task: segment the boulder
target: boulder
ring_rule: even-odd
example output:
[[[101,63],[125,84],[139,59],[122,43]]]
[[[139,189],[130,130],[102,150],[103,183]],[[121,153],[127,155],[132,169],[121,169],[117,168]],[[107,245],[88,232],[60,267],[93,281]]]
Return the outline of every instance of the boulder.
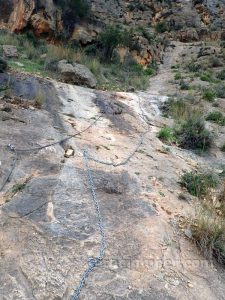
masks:
[[[3,56],[9,58],[18,58],[18,52],[16,47],[12,45],[4,45],[2,46],[3,50]]]
[[[0,57],[0,73],[4,73],[2,72],[6,71],[7,67],[7,63],[4,59]]]
[[[91,71],[88,68],[83,65],[75,63],[72,64],[67,62],[66,60],[63,60],[58,63],[58,70],[60,74],[63,81],[69,83],[86,86],[92,88],[96,87],[97,82],[95,77]]]

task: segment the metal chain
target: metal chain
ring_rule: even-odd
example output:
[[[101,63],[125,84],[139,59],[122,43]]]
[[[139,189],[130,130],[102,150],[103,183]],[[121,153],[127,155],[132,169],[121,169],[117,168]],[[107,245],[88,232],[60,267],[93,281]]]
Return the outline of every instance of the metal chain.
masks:
[[[90,168],[89,167],[89,159],[87,150],[84,150],[83,153],[84,162],[88,177],[88,180],[90,188],[92,198],[96,213],[98,222],[99,231],[101,239],[101,244],[98,256],[96,257],[92,257],[88,259],[88,266],[86,270],[84,272],[80,280],[80,282],[74,294],[71,299],[72,300],[78,300],[83,287],[84,287],[86,280],[95,267],[97,267],[104,257],[107,244],[103,222],[99,205],[96,194],[95,189],[92,172]]]
[[[89,126],[73,135],[66,137],[62,139],[49,144],[43,145],[45,146],[40,146],[35,148],[25,149],[19,149],[14,146],[10,144],[9,145],[15,149],[16,149],[17,152],[27,152],[38,151],[44,149],[48,147],[54,146],[58,144],[61,144],[83,133],[89,129],[94,125],[96,124],[98,120],[102,117],[102,114],[96,118],[94,122],[92,122]]]
[[[143,143],[145,137],[149,130],[150,126],[148,121],[146,117],[143,109],[141,104],[140,97],[138,97],[138,102],[139,108],[141,113],[139,115],[142,120],[146,123],[147,127],[145,132],[143,133],[142,134],[139,142],[133,151],[127,158],[122,161],[118,163],[117,163],[106,161],[101,160],[92,156],[87,152],[86,153],[87,157],[91,160],[97,163],[110,166],[117,167],[124,165],[126,165],[139,149],[140,147]]]
[[[2,184],[0,188],[0,192],[2,192],[2,191],[6,185],[10,178],[14,170],[16,165],[17,159],[18,158],[16,153],[15,152],[15,157],[14,157],[12,165]],[[8,148],[13,151],[15,149],[11,148],[11,145],[10,145],[8,145]]]
[[[93,157],[87,152],[86,154],[90,161],[91,160],[95,162],[98,163],[105,165],[116,167],[123,166],[121,165],[126,165],[139,149],[142,144],[144,140],[144,138],[147,133],[146,131],[141,137],[139,142],[135,148],[127,158],[122,161],[118,163],[104,161]]]
[[[82,276],[73,296],[72,296],[71,300],[79,300],[79,297],[87,279],[92,271],[97,267],[104,257],[105,251],[107,246],[107,242],[104,229],[103,222],[100,209],[95,190],[94,182],[92,172],[89,166],[89,161],[93,161],[97,163],[110,166],[117,167],[124,165],[126,165],[139,149],[143,142],[145,137],[148,132],[150,127],[146,118],[140,102],[140,97],[139,100],[139,107],[141,111],[141,115],[140,116],[142,120],[146,123],[147,127],[146,131],[142,134],[140,140],[135,148],[127,158],[122,161],[118,163],[104,161],[93,157],[90,155],[87,149],[83,150],[83,155],[85,166],[87,171],[89,184],[91,192],[92,198],[95,208],[98,221],[98,225],[101,239],[101,244],[99,254],[96,258],[89,258],[87,267]]]
[[[3,190],[10,178],[15,168],[18,157],[18,153],[28,152],[39,151],[48,147],[55,146],[53,145],[61,144],[83,133],[92,127],[102,116],[102,113],[101,115],[97,117],[98,118],[87,127],[84,130],[80,131],[73,135],[67,137],[55,142],[34,148],[23,149],[19,149],[12,144],[8,144],[7,147],[9,150],[14,152],[15,153],[15,157],[13,161],[12,167],[9,171],[2,184],[0,188],[0,192]]]
[[[87,172],[89,185],[91,193],[92,199],[95,209],[98,222],[98,226],[101,239],[101,244],[98,256],[89,258],[88,261],[88,266],[84,272],[76,289],[74,294],[70,300],[78,300],[81,292],[89,275],[100,263],[105,255],[105,251],[107,246],[107,242],[102,218],[100,209],[95,190],[94,182],[92,172],[89,166],[89,161],[94,161],[98,163],[110,166],[116,167],[126,165],[135,154],[143,143],[145,136],[148,132],[148,128],[143,134],[142,132],[140,140],[135,148],[127,158],[122,161],[118,163],[104,161],[93,157],[89,154],[87,150],[83,150],[83,155],[85,167]],[[52,143],[42,146],[34,148],[28,149],[17,149],[14,145],[10,144],[7,146],[10,150],[15,152],[16,156],[13,165],[2,186],[0,189],[2,191],[9,179],[15,167],[17,158],[17,153],[24,152],[38,151],[48,147],[63,143],[82,133],[86,131],[90,128],[100,119],[102,115],[100,115],[96,120],[85,129],[73,135]],[[149,124],[147,122],[140,104],[140,98],[139,100],[139,104],[141,112],[141,118],[145,121],[149,129]]]

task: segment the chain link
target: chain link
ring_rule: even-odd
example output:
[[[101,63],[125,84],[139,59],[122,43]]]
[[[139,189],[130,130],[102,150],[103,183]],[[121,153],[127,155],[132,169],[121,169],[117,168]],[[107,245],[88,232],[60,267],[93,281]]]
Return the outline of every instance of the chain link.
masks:
[[[126,165],[139,149],[142,144],[143,144],[144,138],[147,133],[146,131],[141,137],[139,142],[133,151],[127,158],[122,161],[118,163],[117,163],[106,161],[101,160],[97,158],[92,157],[88,152],[86,154],[90,161],[91,160],[95,162],[98,163],[105,165],[116,167],[123,166],[121,165]]]
[[[141,134],[140,140],[135,148],[127,158],[122,161],[118,163],[111,162],[102,160],[92,157],[86,149],[83,151],[83,155],[85,166],[87,172],[89,185],[92,197],[93,202],[95,207],[98,223],[99,231],[101,239],[101,244],[98,256],[95,258],[88,258],[88,265],[82,276],[73,296],[72,296],[71,300],[79,300],[79,297],[87,279],[91,272],[97,267],[104,257],[105,251],[107,246],[107,242],[105,234],[103,222],[100,209],[95,190],[94,182],[92,172],[89,166],[89,161],[93,161],[97,163],[109,166],[118,167],[124,165],[126,165],[135,154],[143,143],[145,137],[148,132],[150,127],[146,117],[142,108],[140,98],[138,97],[139,106],[141,113],[140,118],[146,123],[147,127],[145,132]]]
[[[88,177],[88,180],[92,198],[95,209],[98,222],[98,226],[101,239],[101,244],[98,256],[94,258],[91,256],[88,260],[88,266],[86,270],[84,272],[82,276],[79,284],[74,294],[71,299],[72,300],[78,300],[82,289],[85,284],[86,280],[91,272],[99,265],[103,258],[104,257],[107,244],[103,222],[99,205],[96,194],[95,189],[92,172],[90,168],[89,167],[89,160],[88,151],[84,149],[83,154],[84,162]]]
[[[92,172],[89,166],[89,161],[93,161],[101,164],[116,167],[126,165],[135,154],[143,143],[145,137],[148,132],[149,126],[140,103],[140,97],[139,99],[139,107],[141,111],[141,118],[147,125],[147,130],[141,134],[141,137],[136,147],[127,158],[122,161],[118,163],[111,162],[98,159],[93,157],[89,154],[87,150],[83,150],[83,155],[84,163],[87,174],[90,191],[95,210],[98,223],[98,227],[100,235],[101,243],[98,255],[96,257],[92,257],[88,258],[88,265],[86,269],[83,273],[79,283],[71,299],[72,300],[79,300],[79,297],[87,279],[90,274],[101,262],[104,257],[107,245],[107,241],[102,217],[99,204],[97,199]],[[41,146],[35,148],[27,149],[17,149],[14,145],[10,144],[7,145],[8,149],[15,152],[16,156],[13,165],[2,186],[0,189],[2,191],[10,177],[15,167],[17,158],[17,153],[25,152],[29,152],[36,151],[65,142],[78,135],[86,131],[90,128],[100,119],[102,115],[100,115],[96,120],[85,129],[73,135],[47,145]]]

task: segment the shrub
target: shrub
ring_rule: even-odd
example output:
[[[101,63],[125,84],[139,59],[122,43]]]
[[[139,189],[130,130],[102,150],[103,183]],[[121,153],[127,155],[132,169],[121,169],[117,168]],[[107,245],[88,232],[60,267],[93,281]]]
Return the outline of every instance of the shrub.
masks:
[[[222,66],[222,64],[221,60],[217,57],[211,57],[209,62],[211,67],[215,68],[218,67]]]
[[[141,30],[143,37],[145,37],[149,42],[150,43],[155,41],[156,39],[156,35],[147,31],[145,28],[142,28]]]
[[[58,60],[53,58],[51,59],[52,58],[47,58],[44,63],[44,69],[52,72],[56,72],[58,68],[57,66],[58,64]]]
[[[209,89],[204,89],[203,94],[203,99],[207,101],[212,102],[215,100],[215,92],[211,89],[207,88]]]
[[[225,125],[225,116],[220,112],[218,111],[214,111],[216,112],[212,112],[207,115],[206,119],[207,121],[211,121],[220,125],[223,126]]]
[[[186,188],[189,193],[194,196],[200,197],[204,196],[208,193],[211,188],[216,188],[218,185],[218,180],[215,175],[210,173],[198,171],[192,171],[190,172],[184,172],[181,178],[181,183],[180,181],[181,186]]]
[[[156,74],[157,70],[158,70],[158,66],[156,62],[154,60],[151,64],[150,63],[146,69],[144,69],[144,74],[147,76],[151,76],[155,74]]]
[[[5,60],[0,57],[0,73],[4,73],[2,72],[6,71],[7,67],[7,62]]]
[[[18,47],[19,45],[18,36],[15,34],[9,32],[5,30],[0,30],[0,45],[13,45]]]
[[[224,220],[215,213],[213,209],[208,209],[201,207],[197,212],[195,218],[192,220],[190,228],[192,232],[192,237],[198,247],[203,253],[205,257],[211,260],[214,258],[219,264],[225,265],[225,224]]]
[[[200,78],[203,82],[204,81],[211,82],[213,79],[211,74],[209,73],[205,73],[201,75]]]
[[[181,126],[181,127],[176,130],[176,135],[178,139],[178,141],[181,147],[188,149],[193,149],[205,151],[210,148],[210,147],[212,143],[212,136],[210,132],[205,128],[205,124],[203,119],[198,115],[194,113],[192,113],[187,119]]]
[[[189,90],[189,84],[187,83],[183,80],[181,80],[180,83],[180,89],[183,90]]]
[[[168,26],[166,22],[162,21],[163,22],[158,23],[155,28],[157,33],[163,33],[167,31],[168,31]]]
[[[176,138],[175,137],[172,129],[168,127],[163,127],[165,128],[162,128],[158,134],[158,138],[162,140],[163,142],[167,142],[170,143],[175,142]]]
[[[225,152],[225,143],[220,147],[222,148],[220,148],[222,152]]]
[[[225,98],[225,85],[223,84],[219,84],[215,86],[215,93],[218,98]]]
[[[222,70],[222,71],[217,74],[217,78],[221,80],[225,80],[225,69]]]
[[[19,184],[15,184],[12,188],[12,193],[15,194],[21,191],[26,187],[26,183],[17,183]]]
[[[170,98],[167,102],[163,103],[163,105],[161,108],[163,112],[165,117],[169,116],[178,121],[182,121],[186,120],[190,112],[190,108],[187,102],[183,99],[176,99]]]
[[[201,69],[201,65],[193,62],[192,62],[188,64],[187,67],[190,72],[199,72]]]
[[[149,67],[144,70],[144,74],[148,76],[151,76],[155,74],[155,72],[154,68],[150,67]]]
[[[97,75],[101,74],[102,70],[102,66],[98,59],[96,58],[92,58],[87,60],[86,59],[86,64],[93,74],[95,74],[95,76],[99,76]]]
[[[175,74],[174,79],[176,80],[180,80],[182,77],[180,72],[179,72]]]
[[[104,57],[108,60],[112,59],[113,54],[113,50],[121,43],[122,43],[122,35],[121,31],[118,27],[108,26],[104,31],[99,34],[99,41],[103,49],[103,53]]]

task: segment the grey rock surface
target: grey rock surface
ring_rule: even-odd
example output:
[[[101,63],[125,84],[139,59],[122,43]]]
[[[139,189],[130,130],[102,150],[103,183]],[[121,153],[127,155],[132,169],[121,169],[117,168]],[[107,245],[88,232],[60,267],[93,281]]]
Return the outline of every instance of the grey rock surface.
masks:
[[[165,121],[160,115],[159,104],[167,99],[166,95],[171,87],[168,82],[174,75],[171,70],[171,65],[186,51],[190,51],[190,45],[175,44],[175,48],[168,52],[162,69],[152,80],[151,90],[137,93],[115,93],[101,92],[77,86],[55,82],[20,74],[11,75],[12,96],[1,99],[0,109],[11,108],[8,114],[14,117],[6,120],[0,119],[0,141],[1,145],[0,158],[0,184],[8,173],[15,153],[7,150],[6,145],[10,143],[19,148],[32,148],[51,143],[88,127],[101,113],[101,118],[86,131],[67,142],[45,148],[40,151],[20,153],[14,172],[0,196],[0,294],[3,300],[70,300],[88,263],[88,258],[98,255],[100,243],[99,230],[88,181],[87,170],[83,161],[83,149],[87,149],[93,156],[106,161],[120,162],[134,149],[142,132],[146,131],[146,124],[141,117],[140,103],[146,117],[152,124],[141,147],[127,165],[116,168],[89,161],[89,167],[92,172],[95,190],[103,218],[105,231],[108,243],[104,259],[100,265],[90,275],[80,296],[80,300],[176,300],[202,300],[209,299],[216,300],[224,298],[224,272],[209,263],[197,250],[194,244],[180,231],[179,220],[189,214],[191,207],[188,201],[180,201],[179,196],[182,191],[179,183],[180,173],[182,169],[190,170],[198,163],[206,162],[204,158],[170,145],[170,152],[160,151],[164,145],[156,136],[159,123],[163,125]],[[40,88],[44,95],[43,109],[34,108],[35,98]],[[7,74],[0,74],[0,83],[5,84],[8,80]],[[74,155],[65,158],[65,154],[68,149],[74,149]],[[217,156],[211,156],[210,160],[213,165]],[[222,153],[218,160],[224,163],[224,158]],[[18,123],[15,118],[27,121]]]
[[[18,58],[18,51],[16,47],[12,45],[4,45],[2,46],[3,52],[3,56],[7,58]]]

